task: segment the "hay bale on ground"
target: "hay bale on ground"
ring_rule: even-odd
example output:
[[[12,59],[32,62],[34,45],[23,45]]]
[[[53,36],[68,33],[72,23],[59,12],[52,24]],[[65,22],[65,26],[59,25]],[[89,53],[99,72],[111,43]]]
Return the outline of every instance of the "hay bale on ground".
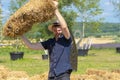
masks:
[[[11,77],[9,78],[5,79],[7,80],[29,80],[29,78],[22,78]]]
[[[3,66],[0,66],[0,80],[8,78],[7,77],[8,73],[10,70],[7,68]]]
[[[23,71],[13,71],[9,72],[7,77],[11,77],[22,78],[28,78],[29,76],[28,77],[27,72]]]
[[[71,74],[71,80],[120,80],[120,75],[118,71],[119,71],[118,69],[116,73],[116,71],[112,71],[100,70],[92,69],[88,69],[86,72],[86,74]],[[47,80],[48,76],[48,72],[42,73],[44,74],[37,75],[30,77],[26,74],[28,73],[24,71],[11,71],[3,66],[0,66],[0,80]]]
[[[111,72],[103,70],[90,69],[88,70],[87,70],[86,74],[81,74],[83,75],[75,74],[77,75],[73,74],[71,76],[71,80],[120,80],[120,74],[115,72]]]
[[[33,24],[39,22],[45,22],[49,20],[54,17],[55,13],[54,15],[54,12],[56,8],[53,3],[52,1],[54,0],[31,0],[23,6],[14,13],[6,23],[4,27],[3,28],[3,34],[4,36],[15,37],[22,35],[27,32],[31,29]]]
[[[102,70],[90,69],[89,69],[85,72],[89,75],[93,75],[102,76],[108,72],[104,70]]]
[[[30,80],[47,80],[48,78],[48,72],[47,72],[45,73],[44,73],[40,75],[36,75],[31,77]]]
[[[111,72],[119,73],[120,75],[120,69],[116,70],[112,70]]]

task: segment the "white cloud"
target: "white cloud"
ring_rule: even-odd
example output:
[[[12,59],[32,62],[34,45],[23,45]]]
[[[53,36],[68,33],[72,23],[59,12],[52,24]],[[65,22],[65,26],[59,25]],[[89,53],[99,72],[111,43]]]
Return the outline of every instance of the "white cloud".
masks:
[[[120,3],[120,0],[115,1],[118,3]]]
[[[103,3],[108,6],[113,5],[109,2],[110,1]]]
[[[101,15],[106,16],[110,16],[111,14],[106,12],[105,14],[105,12]]]

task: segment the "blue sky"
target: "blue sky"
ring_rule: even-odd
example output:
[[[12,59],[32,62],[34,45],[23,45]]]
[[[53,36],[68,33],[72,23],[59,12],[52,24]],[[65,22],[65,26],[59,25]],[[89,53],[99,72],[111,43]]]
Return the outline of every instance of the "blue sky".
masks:
[[[116,18],[116,11],[115,11],[113,6],[111,2],[108,2],[111,0],[101,0],[100,5],[101,3],[101,7],[104,11],[102,15],[101,16],[105,17],[105,22],[120,22],[120,20],[117,16]],[[115,0],[118,1],[120,0]]]
[[[100,4],[101,4],[101,7],[104,11],[99,17],[104,17],[105,19],[104,22],[117,22],[118,23],[119,22],[120,23],[120,20],[118,19],[118,17],[115,16],[115,11],[112,4],[109,2],[109,0],[101,0]],[[4,7],[2,8],[4,13],[3,13],[3,17],[7,17],[8,18],[9,10],[8,10],[8,6],[9,6],[9,0],[1,0],[2,1],[2,6]],[[117,1],[117,0],[116,1]],[[118,0],[119,1],[119,0]],[[5,20],[6,20],[6,19]]]

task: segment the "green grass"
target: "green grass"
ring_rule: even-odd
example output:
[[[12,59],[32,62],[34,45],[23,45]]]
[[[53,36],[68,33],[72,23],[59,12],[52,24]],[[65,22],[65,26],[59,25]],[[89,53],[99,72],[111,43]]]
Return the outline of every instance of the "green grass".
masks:
[[[40,74],[45,72],[48,71],[48,67],[49,69],[48,64],[49,66],[48,60],[42,60],[41,54],[45,53],[42,51],[32,50],[25,48],[19,51],[24,51],[25,55],[24,53],[24,58],[19,60],[14,60],[16,61],[11,60],[10,57],[9,52],[12,52],[12,48],[10,47],[6,47],[8,48],[0,48],[0,65],[3,65],[9,68],[11,69],[9,70],[27,71],[26,72],[30,75]]]
[[[32,50],[25,48],[23,48],[19,51],[24,51],[25,55],[24,53],[24,58],[20,60],[16,60],[14,61],[10,60],[10,57],[9,52],[13,51],[14,50],[10,47],[3,47],[5,48],[0,48],[0,65],[3,65],[7,67],[12,70],[22,71],[26,71],[30,76],[32,76],[36,74],[40,74],[46,72],[48,72],[49,68],[49,61],[47,60],[42,60],[41,55],[41,54],[45,52],[41,51]],[[103,70],[109,70],[120,69],[120,53],[116,53],[115,49],[92,49],[90,50],[89,51],[88,56],[79,56],[78,59],[78,68],[77,72],[73,72],[73,74],[83,74],[87,71],[86,70],[91,68]]]
[[[120,69],[120,53],[116,53],[115,49],[93,49],[89,51],[88,56],[82,57],[82,56],[78,58],[78,71],[74,73],[81,73],[81,74],[85,73],[86,70],[91,68],[103,70],[109,70]]]

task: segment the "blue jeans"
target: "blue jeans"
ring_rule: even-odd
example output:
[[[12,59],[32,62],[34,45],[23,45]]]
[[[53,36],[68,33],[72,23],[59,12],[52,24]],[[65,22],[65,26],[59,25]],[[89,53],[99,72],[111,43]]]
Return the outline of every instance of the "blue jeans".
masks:
[[[53,77],[49,77],[48,80],[70,80],[70,73],[64,73],[58,76]]]

